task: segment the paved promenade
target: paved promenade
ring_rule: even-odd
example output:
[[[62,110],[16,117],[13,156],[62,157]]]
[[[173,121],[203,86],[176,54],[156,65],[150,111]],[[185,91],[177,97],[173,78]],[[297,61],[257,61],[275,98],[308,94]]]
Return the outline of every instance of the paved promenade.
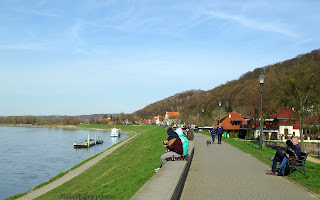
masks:
[[[270,170],[270,166],[226,143],[222,142],[222,144],[212,144],[207,148],[206,141],[211,139],[211,137],[198,133],[195,136],[195,147],[193,160],[190,169],[183,191],[181,199],[185,200],[192,199],[217,199],[221,200],[226,199],[269,199],[301,199],[305,200],[312,199],[319,199],[319,197],[307,191],[301,187],[285,178],[271,175],[265,175],[266,171]]]

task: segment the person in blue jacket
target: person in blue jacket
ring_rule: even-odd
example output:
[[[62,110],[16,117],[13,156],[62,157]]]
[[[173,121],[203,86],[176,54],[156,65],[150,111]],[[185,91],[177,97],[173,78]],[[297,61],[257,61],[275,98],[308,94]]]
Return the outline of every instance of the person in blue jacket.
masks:
[[[217,128],[218,138],[218,144],[221,144],[221,142],[223,131],[223,127],[221,126]]]
[[[210,130],[210,132],[212,137],[213,145],[215,141],[216,132],[217,134],[217,128],[216,130],[213,126]]]

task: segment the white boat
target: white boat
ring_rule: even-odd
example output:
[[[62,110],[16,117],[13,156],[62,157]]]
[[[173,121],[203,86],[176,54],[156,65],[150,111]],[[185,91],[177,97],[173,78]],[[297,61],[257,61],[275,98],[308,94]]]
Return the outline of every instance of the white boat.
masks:
[[[114,128],[112,128],[111,131],[111,137],[120,137],[120,129]]]

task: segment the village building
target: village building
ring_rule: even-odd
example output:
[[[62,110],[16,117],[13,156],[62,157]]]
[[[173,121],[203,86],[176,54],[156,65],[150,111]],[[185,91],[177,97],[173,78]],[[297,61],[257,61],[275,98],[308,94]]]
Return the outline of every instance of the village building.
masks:
[[[268,116],[263,119],[263,136],[265,140],[283,140],[290,139],[294,136],[300,136],[299,125],[299,123],[297,115],[292,109],[288,108],[287,108],[282,111],[278,112],[278,114],[274,113]],[[254,117],[250,116],[248,118],[247,116],[248,123],[248,127],[251,127],[250,131],[250,135],[251,139],[259,138],[260,134],[260,118],[255,119]]]
[[[157,116],[156,116],[150,121],[154,122],[152,123],[156,125],[161,125],[162,121],[163,121],[163,117],[159,115]]]
[[[179,124],[180,122],[179,116],[179,112],[167,112],[167,110],[165,116],[164,121],[164,125],[171,126],[169,125],[175,124]]]
[[[218,123],[215,127],[216,129],[219,125],[219,121],[220,122],[220,126],[222,126],[225,132],[226,131],[228,133],[233,132],[237,132],[239,137],[241,138],[245,136],[246,135],[247,127],[247,121],[239,114],[235,111],[233,111],[227,115],[223,116],[222,118],[218,119]]]
[[[278,124],[279,124],[276,113],[273,113],[268,116],[266,116],[263,120],[263,137],[268,140],[273,139],[278,139],[279,128]],[[260,118],[254,116],[260,116],[260,114],[259,113],[252,116],[245,117],[248,122],[248,127],[250,139],[254,139],[259,138],[260,134]]]
[[[111,125],[116,125],[118,123],[115,121],[109,121],[108,124]]]
[[[283,140],[292,138],[294,136],[300,136],[299,126],[299,122],[297,114],[291,109],[287,108],[279,114],[277,118],[278,118],[279,122],[279,130],[278,139]]]

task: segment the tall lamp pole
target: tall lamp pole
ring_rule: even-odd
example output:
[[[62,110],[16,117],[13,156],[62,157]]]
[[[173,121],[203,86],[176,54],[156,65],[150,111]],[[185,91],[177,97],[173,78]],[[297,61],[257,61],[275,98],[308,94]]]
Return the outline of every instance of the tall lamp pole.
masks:
[[[202,117],[201,122],[202,120],[202,127],[203,125],[203,119],[204,109],[202,107]]]
[[[262,87],[264,82],[264,78],[265,78],[263,74],[263,72],[259,75],[260,89],[260,94],[261,92],[260,101],[260,132],[259,145],[259,149],[262,150],[262,144],[263,132],[262,117]]]
[[[197,125],[199,125],[199,113],[197,113]]]
[[[221,125],[220,124],[220,110],[221,106],[221,102],[220,100],[218,106],[219,104],[219,129]]]

